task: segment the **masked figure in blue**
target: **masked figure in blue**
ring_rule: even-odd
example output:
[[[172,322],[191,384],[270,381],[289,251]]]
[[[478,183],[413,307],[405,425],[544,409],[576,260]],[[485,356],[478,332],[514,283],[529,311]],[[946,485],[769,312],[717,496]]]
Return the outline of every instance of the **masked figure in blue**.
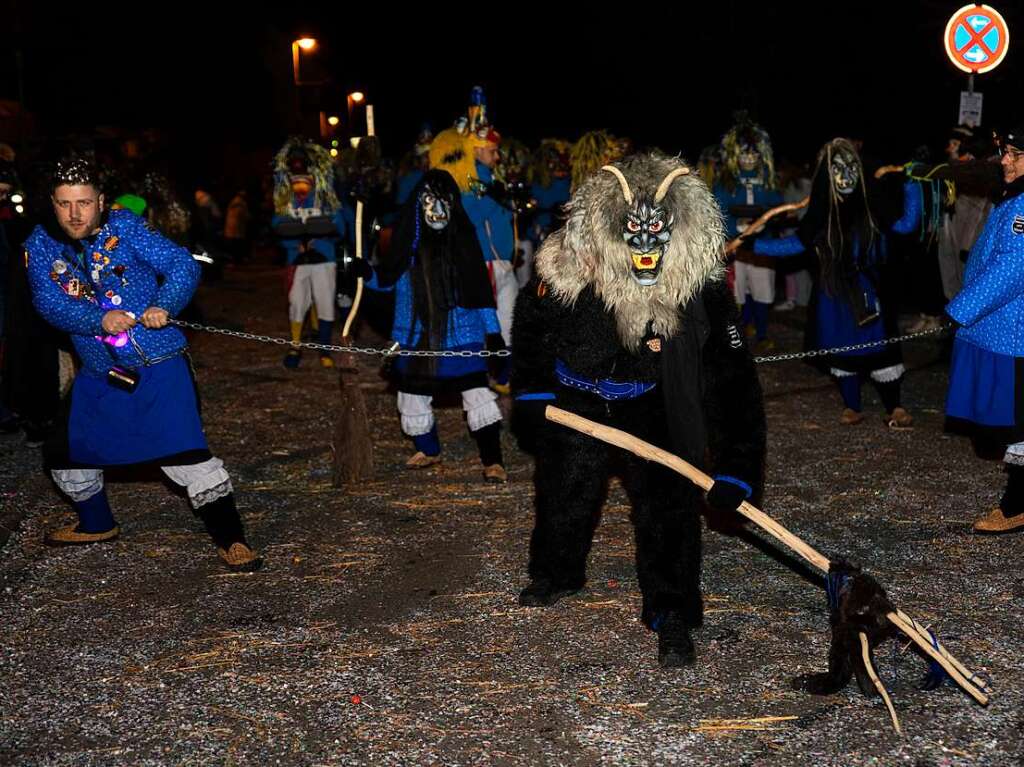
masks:
[[[751,222],[770,208],[782,204],[783,196],[779,189],[769,135],[760,127],[741,113],[736,125],[722,138],[720,172],[713,191],[725,217],[727,237],[732,238],[742,233]],[[768,313],[775,298],[775,271],[773,259],[756,255],[748,251],[739,251],[733,265],[735,299],[742,308],[742,318],[745,326],[753,324],[756,337],[755,354],[762,354],[774,347],[768,336]]]
[[[391,338],[401,349],[460,352],[496,351],[504,348],[487,271],[473,228],[462,205],[460,192],[449,172],[435,169],[426,172],[401,211],[388,254],[374,270],[358,259],[353,265],[370,289],[395,292],[395,309]],[[416,451],[406,464],[409,469],[427,468],[441,461],[441,446],[432,406],[435,394],[460,391],[469,430],[477,445],[485,481],[499,483],[507,481],[500,444],[501,416],[496,394],[487,387],[488,366],[483,356],[452,356],[432,357],[398,356],[391,370],[398,392],[397,404],[403,432],[412,439]]]
[[[861,159],[852,143],[839,137],[827,143],[819,153],[809,205],[796,234],[782,238],[757,238],[751,251],[758,256],[792,256],[806,251],[815,257],[814,289],[808,311],[805,345],[807,349],[829,349],[885,340],[898,334],[896,301],[887,293],[888,285],[884,277],[886,257],[886,231],[905,234],[917,228],[921,215],[920,196],[909,182],[904,184],[902,214],[884,211],[880,194],[866,186]],[[898,343],[833,353],[822,358],[837,383],[845,406],[840,421],[850,426],[862,422],[861,378],[867,376],[874,383],[886,412],[885,422],[893,429],[910,428],[913,419],[901,404],[901,382],[905,371]]]

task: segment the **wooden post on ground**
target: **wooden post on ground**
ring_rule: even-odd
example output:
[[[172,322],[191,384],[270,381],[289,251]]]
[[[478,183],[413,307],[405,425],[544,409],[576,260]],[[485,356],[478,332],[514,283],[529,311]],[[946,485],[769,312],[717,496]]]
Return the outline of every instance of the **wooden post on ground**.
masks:
[[[343,353],[339,368],[339,397],[334,417],[333,450],[333,486],[339,487],[370,479],[374,472],[373,443],[369,428],[366,404],[358,379],[358,362],[355,354]],[[352,345],[351,330],[360,306],[364,287],[363,278],[358,278],[355,297],[342,331],[342,345]],[[357,200],[356,215],[356,258],[363,259],[363,225],[364,203]],[[367,136],[374,136],[373,108],[369,104],[366,109],[367,119]]]

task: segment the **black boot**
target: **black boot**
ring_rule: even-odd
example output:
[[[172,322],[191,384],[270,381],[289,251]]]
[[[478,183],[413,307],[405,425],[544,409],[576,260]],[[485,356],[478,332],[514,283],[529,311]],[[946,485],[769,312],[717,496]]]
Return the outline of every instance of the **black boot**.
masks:
[[[696,659],[695,648],[690,633],[690,629],[678,612],[667,612],[655,629],[658,634],[659,665],[663,668],[676,668],[694,665]]]
[[[526,607],[544,607],[553,605],[564,597],[577,593],[581,587],[572,587],[557,584],[546,578],[534,578],[522,591],[519,596],[519,605]]]
[[[248,546],[232,492],[221,498],[203,505],[197,511],[218,550],[218,555],[230,570],[240,572],[249,572],[261,569],[263,562],[262,558]]]

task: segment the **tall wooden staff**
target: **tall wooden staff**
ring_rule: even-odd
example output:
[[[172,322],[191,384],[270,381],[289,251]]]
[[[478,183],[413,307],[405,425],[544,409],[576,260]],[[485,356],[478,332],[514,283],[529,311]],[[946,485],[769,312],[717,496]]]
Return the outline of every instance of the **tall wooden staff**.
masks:
[[[333,451],[333,486],[338,487],[351,484],[371,478],[374,471],[372,437],[370,433],[364,396],[357,380],[345,382],[346,369],[357,379],[358,368],[354,355],[348,355],[339,368],[339,386],[340,396],[334,424]],[[363,278],[357,278],[356,293],[342,332],[342,343],[347,346],[351,345],[350,331],[359,310],[364,289]],[[364,204],[362,200],[357,200],[356,209],[355,258],[363,259],[363,222]],[[366,105],[367,136],[375,136],[372,105]]]
[[[743,236],[757,234],[771,219],[780,214],[798,210],[806,207],[809,203],[809,197],[806,197],[797,202],[784,204],[774,207],[766,212],[744,230],[743,235],[735,238],[726,244],[725,249],[725,255],[730,255],[738,248],[742,241]]]
[[[633,453],[641,458],[658,463],[682,475],[705,491],[710,489],[715,480],[677,456],[623,431],[597,423],[553,406],[548,406],[545,411],[547,419]],[[987,706],[989,699],[984,685],[976,681],[977,677],[933,638],[926,629],[905,613],[898,609],[885,616],[926,654],[940,665],[959,686],[980,704]],[[737,511],[777,540],[783,543],[812,565],[827,573],[830,566],[829,560],[772,518],[747,502],[743,502]]]

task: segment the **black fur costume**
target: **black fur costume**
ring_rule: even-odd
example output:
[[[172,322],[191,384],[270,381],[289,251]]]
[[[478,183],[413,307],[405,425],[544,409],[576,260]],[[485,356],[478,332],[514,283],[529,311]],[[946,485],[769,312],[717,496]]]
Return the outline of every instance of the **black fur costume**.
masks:
[[[622,430],[675,453],[698,467],[710,466],[713,474],[738,478],[758,492],[762,480],[765,443],[765,423],[761,391],[751,356],[736,326],[735,303],[720,275],[721,222],[705,185],[693,175],[677,179],[663,204],[674,214],[673,248],[678,237],[684,251],[666,251],[664,270],[680,267],[669,260],[693,257],[698,244],[686,232],[691,227],[709,227],[702,235],[708,267],[690,279],[689,298],[675,308],[679,321],[667,337],[656,332],[653,315],[639,344],[623,339],[622,325],[596,282],[587,284],[572,298],[554,288],[550,278],[558,259],[545,261],[541,252],[537,276],[520,294],[514,314],[512,386],[518,417],[533,405],[534,418],[516,424],[521,437],[530,437],[536,452],[536,519],[530,547],[529,573],[532,583],[564,595],[584,586],[587,559],[612,470],[620,469],[633,509],[638,580],[643,597],[642,621],[655,631],[670,623],[685,632],[702,624],[700,492],[673,471],[536,416],[544,401],[520,399],[532,393],[553,393],[556,406]],[[607,237],[605,252],[581,256],[585,259],[620,258],[621,234],[622,195],[610,173],[599,173],[573,196],[574,215],[604,218],[593,237]],[[609,401],[591,393],[559,383],[555,375],[556,358],[581,377],[656,383],[656,388],[633,399]],[[648,196],[667,171],[682,164],[677,160],[655,156],[631,158],[619,163],[639,199]],[[553,234],[546,247],[572,250],[572,215],[567,230]],[[592,202],[604,195],[609,202]]]

